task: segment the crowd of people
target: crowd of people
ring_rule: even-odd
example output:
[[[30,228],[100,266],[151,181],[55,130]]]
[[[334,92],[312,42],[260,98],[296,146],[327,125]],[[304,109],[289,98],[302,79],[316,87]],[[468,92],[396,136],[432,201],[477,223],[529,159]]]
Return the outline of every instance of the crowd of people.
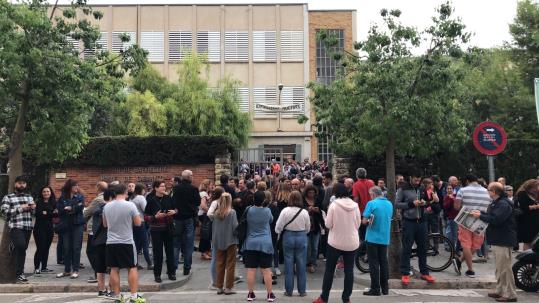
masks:
[[[397,192],[394,204],[387,199],[385,179],[369,180],[365,168],[357,169],[355,179],[345,177],[334,182],[331,172],[317,172],[307,178],[301,173],[291,174],[290,169],[280,168],[267,174],[244,172],[238,179],[222,175],[217,186],[212,180],[202,180],[197,188],[193,184],[193,172],[186,170],[172,180],[172,188],[163,180],[154,181],[150,188],[142,184],[99,181],[96,186],[98,193],[93,200],[87,202],[76,180],[67,180],[58,199],[50,186],[43,187],[35,199],[28,193],[25,178],[17,177],[13,192],[2,199],[1,211],[8,221],[13,248],[17,257],[17,283],[25,283],[24,262],[29,241],[33,232],[37,248],[34,258],[35,275],[52,271],[46,267],[54,233],[58,233],[57,260],[65,269],[55,277],[78,279],[84,229],[88,232],[86,253],[95,274],[88,282],[98,282],[98,296],[115,299],[120,297],[119,269],[127,269],[130,294],[127,298],[130,302],[145,302],[137,292],[138,270],[144,270],[139,258],[144,258],[147,270],[152,270],[156,283],[161,283],[164,262],[168,280],[176,280],[176,272],[182,265],[183,275],[190,275],[195,248],[195,230],[199,230],[198,250],[201,259],[210,261],[210,288],[220,294],[235,295],[234,285],[243,278],[236,273],[237,262],[244,263],[247,272],[248,302],[255,299],[254,285],[257,269],[261,270],[268,303],[276,299],[273,288],[284,264],[284,296],[293,296],[295,287],[299,296],[307,295],[307,274],[317,272],[320,254],[326,262],[321,294],[314,303],[327,303],[336,267],[344,270],[343,302],[349,302],[352,291],[354,259],[361,242],[366,243],[372,285],[363,295],[376,296],[388,294],[388,250],[394,205],[402,222],[401,281],[406,286],[410,281],[410,256],[412,247],[416,247],[421,278],[429,283],[436,283],[426,265],[426,238],[428,233],[442,232],[451,239],[459,256],[453,262],[459,273],[463,262],[467,265],[466,276],[474,277],[473,263],[486,261],[490,250],[496,259],[497,288],[490,296],[501,302],[513,302],[517,300],[511,268],[511,252],[524,242],[523,249],[528,249],[539,230],[539,180],[527,180],[513,196],[513,189],[503,178],[489,184],[471,174],[461,181],[452,176],[445,183],[437,176],[424,178],[418,173],[409,173],[406,180],[401,174],[396,179]],[[455,223],[455,218],[463,206],[472,210],[471,214],[489,224],[485,235],[478,235]]]

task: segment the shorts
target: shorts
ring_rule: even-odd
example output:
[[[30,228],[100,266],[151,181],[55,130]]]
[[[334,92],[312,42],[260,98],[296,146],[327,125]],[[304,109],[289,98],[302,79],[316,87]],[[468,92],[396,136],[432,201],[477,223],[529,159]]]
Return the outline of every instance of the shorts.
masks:
[[[478,235],[460,226],[458,228],[458,240],[460,241],[461,247],[476,250],[480,249],[484,241],[484,235]]]
[[[106,254],[107,256],[106,250],[106,246],[107,245],[103,244],[102,245],[98,245],[94,246],[94,259],[95,272],[98,273],[106,273],[107,271]]]
[[[136,267],[137,259],[136,249],[134,244],[106,244],[106,263],[108,267],[115,268],[131,268]]]
[[[273,255],[271,254],[267,254],[260,251],[247,250],[243,252],[243,257],[244,263],[246,268],[260,268],[262,269],[271,268],[273,263]]]

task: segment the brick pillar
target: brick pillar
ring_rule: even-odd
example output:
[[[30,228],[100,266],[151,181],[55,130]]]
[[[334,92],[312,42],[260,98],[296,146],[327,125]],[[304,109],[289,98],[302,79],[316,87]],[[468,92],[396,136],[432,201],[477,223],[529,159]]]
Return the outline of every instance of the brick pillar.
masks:
[[[349,158],[343,157],[339,157],[335,156],[334,158],[333,156],[333,161],[332,172],[334,180],[338,180],[342,177],[344,176],[351,177],[350,171],[351,173],[351,159]]]
[[[216,155],[215,160],[215,183],[216,185],[220,185],[220,176],[223,174],[230,176],[232,175],[231,166],[231,153],[228,153],[224,154]]]

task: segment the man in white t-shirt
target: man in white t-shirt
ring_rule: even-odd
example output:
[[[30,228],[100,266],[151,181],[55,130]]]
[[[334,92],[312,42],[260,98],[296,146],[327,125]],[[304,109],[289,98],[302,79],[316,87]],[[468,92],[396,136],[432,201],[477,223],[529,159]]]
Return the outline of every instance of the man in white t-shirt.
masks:
[[[120,285],[119,268],[128,268],[128,279],[131,295],[127,302],[141,303],[146,301],[138,295],[138,274],[136,265],[137,261],[137,255],[133,237],[133,225],[138,226],[142,225],[138,210],[134,204],[126,201],[127,193],[126,185],[120,184],[109,187],[116,194],[116,199],[105,206],[103,212],[103,225],[108,228],[107,232],[106,255],[106,260],[107,266],[111,268],[110,277],[110,282],[113,292],[113,296],[120,300]]]

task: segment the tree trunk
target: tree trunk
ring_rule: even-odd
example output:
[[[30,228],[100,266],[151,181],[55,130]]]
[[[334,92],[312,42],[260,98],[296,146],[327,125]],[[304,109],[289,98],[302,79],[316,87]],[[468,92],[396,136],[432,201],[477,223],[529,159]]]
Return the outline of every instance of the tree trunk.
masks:
[[[26,121],[26,117],[28,110],[29,103],[26,84],[23,84],[22,88],[23,94],[15,127],[12,134],[10,142],[8,159],[9,168],[8,175],[9,173],[8,193],[14,188],[14,182],[15,178],[23,173],[22,154],[23,143]],[[9,250],[9,245],[11,241],[9,234],[9,229],[6,221],[3,228],[2,239],[0,245],[0,283],[13,283],[16,279],[16,272],[14,256]]]
[[[389,272],[390,278],[400,278],[400,272],[399,268],[400,262],[401,240],[401,235],[399,229],[397,218],[397,212],[395,206],[395,195],[396,191],[395,176],[395,137],[391,135],[386,150],[386,173],[388,193],[388,199],[392,201],[394,206],[393,217],[391,229],[391,234],[389,250]]]

